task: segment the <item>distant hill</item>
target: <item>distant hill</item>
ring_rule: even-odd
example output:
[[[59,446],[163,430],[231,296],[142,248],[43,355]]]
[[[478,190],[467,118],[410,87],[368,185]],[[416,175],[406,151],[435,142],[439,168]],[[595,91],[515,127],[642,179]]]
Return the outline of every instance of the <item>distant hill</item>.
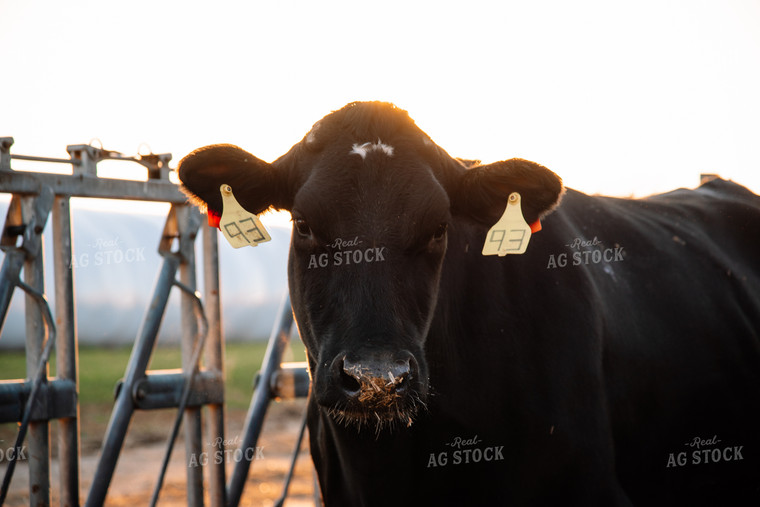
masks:
[[[161,260],[157,250],[165,219],[163,215],[96,211],[72,208],[74,275],[79,344],[126,344],[134,341],[152,295]],[[273,240],[254,248],[232,249],[220,234],[220,276],[223,328],[227,340],[262,340],[269,336],[276,312],[287,289],[286,266],[290,236],[290,227],[267,225]],[[16,290],[0,338],[0,348],[18,348],[24,345],[24,299],[22,290]],[[180,336],[179,305],[179,288],[172,291],[168,309],[161,326],[160,342],[177,342]],[[52,232],[49,221],[45,231],[46,296],[54,309]],[[200,236],[195,249],[199,267],[203,256]],[[8,204],[0,201],[0,212],[4,221]],[[197,272],[199,290],[204,285],[201,270]],[[4,256],[0,251],[0,262]]]

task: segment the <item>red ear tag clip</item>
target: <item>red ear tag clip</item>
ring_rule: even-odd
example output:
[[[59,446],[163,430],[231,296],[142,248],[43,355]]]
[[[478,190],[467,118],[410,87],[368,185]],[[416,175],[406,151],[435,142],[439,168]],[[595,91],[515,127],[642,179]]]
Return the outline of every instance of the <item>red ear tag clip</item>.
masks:
[[[215,228],[220,229],[221,214],[214,211],[210,209],[207,209],[208,225]]]
[[[529,225],[532,234],[540,231],[542,230],[542,226],[540,220],[536,220],[536,221]]]

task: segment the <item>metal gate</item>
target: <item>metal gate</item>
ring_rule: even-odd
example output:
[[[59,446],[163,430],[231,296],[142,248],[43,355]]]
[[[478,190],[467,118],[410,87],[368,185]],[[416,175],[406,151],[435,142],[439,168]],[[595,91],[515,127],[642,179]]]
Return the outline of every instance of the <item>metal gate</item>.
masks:
[[[201,216],[169,178],[171,154],[128,156],[88,145],[68,145],[69,159],[10,155],[13,138],[0,138],[0,192],[12,194],[0,245],[5,254],[0,275],[0,330],[16,288],[26,293],[26,380],[0,382],[0,422],[20,422],[13,459],[9,461],[0,492],[0,507],[4,501],[15,466],[15,460],[25,439],[28,450],[30,505],[50,505],[50,458],[49,421],[57,418],[59,426],[60,491],[61,505],[79,505],[79,457],[78,349],[74,306],[70,198],[83,197],[163,202],[171,205],[158,246],[162,262],[150,303],[132,349],[125,375],[119,386],[86,505],[94,507],[104,504],[131,417],[135,411],[175,407],[178,411],[152,497],[152,505],[157,501],[173,446],[182,423],[188,464],[191,457],[201,455],[201,407],[207,405],[206,438],[223,453],[224,431],[223,339],[221,335],[217,231],[201,226]],[[282,355],[290,336],[293,315],[286,299],[271,337],[246,420],[241,450],[255,449],[269,401],[278,396],[307,396],[309,379],[304,365],[281,365]],[[247,453],[240,453],[245,457],[236,463],[229,485],[225,487],[225,464],[210,460],[202,466],[187,466],[187,505],[200,506],[204,503],[203,469],[209,469],[209,495],[211,506],[238,506],[251,463]],[[175,287],[180,293],[182,370],[147,372],[170,293]],[[51,216],[54,246],[55,316],[51,312],[44,294],[44,271],[42,259],[43,228]],[[96,165],[103,160],[122,160],[143,165],[148,170],[147,182],[98,178]],[[11,159],[70,164],[73,174],[28,173],[11,170]],[[202,228],[204,296],[196,292],[195,239]],[[304,420],[280,503],[284,498],[306,424]],[[56,348],[56,378],[49,378],[47,363],[52,347]],[[198,367],[201,355],[205,353],[205,368]]]

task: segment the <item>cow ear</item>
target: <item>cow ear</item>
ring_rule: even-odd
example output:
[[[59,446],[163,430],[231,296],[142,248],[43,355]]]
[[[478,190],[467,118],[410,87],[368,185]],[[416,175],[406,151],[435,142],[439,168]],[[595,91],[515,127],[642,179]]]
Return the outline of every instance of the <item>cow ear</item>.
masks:
[[[222,144],[203,147],[194,151],[181,160],[178,170],[182,191],[187,194],[191,202],[203,210],[210,209],[218,214],[222,213],[222,200],[220,189],[221,184],[229,184],[238,202],[248,211],[257,214],[271,207],[278,209],[288,209],[292,200],[292,194],[279,182],[285,179],[283,174],[268,163],[235,146]]]
[[[526,222],[532,223],[551,211],[559,202],[563,191],[561,178],[548,169],[536,163],[521,159],[512,159],[486,165],[474,166],[466,170],[461,177],[452,200],[453,212],[466,215],[479,222],[489,225],[495,224],[504,212],[510,192],[519,192],[521,196],[522,209]]]

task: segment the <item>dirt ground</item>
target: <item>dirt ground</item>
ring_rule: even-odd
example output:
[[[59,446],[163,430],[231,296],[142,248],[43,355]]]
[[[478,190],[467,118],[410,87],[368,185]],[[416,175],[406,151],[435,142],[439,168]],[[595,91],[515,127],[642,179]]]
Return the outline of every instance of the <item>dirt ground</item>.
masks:
[[[148,506],[157,479],[166,448],[166,439],[171,429],[174,414],[171,410],[149,413],[149,417],[139,414],[131,426],[108,492],[105,506]],[[262,448],[252,463],[240,506],[271,506],[282,495],[283,481],[288,469],[305,408],[305,400],[271,404],[258,444]],[[184,444],[179,438],[175,445],[157,505],[163,507],[187,507],[186,484],[186,466]],[[288,497],[284,504],[288,507],[314,506],[314,471],[308,451],[308,443],[303,441]],[[85,503],[99,457],[98,436],[82,436],[80,470],[80,503]],[[8,497],[4,505],[10,507],[29,506],[27,463],[20,461],[16,468]],[[233,441],[242,438],[245,411],[235,411],[226,413],[226,440]],[[58,462],[54,449],[51,470],[52,505],[59,505],[58,490]],[[228,459],[226,469],[228,481],[234,464],[234,459]],[[0,463],[0,475],[5,473],[6,465]],[[206,469],[204,476],[207,484],[209,474]],[[208,488],[206,483],[204,490],[208,496]],[[52,444],[55,448],[55,440],[51,437]],[[236,448],[233,444],[226,449]]]

